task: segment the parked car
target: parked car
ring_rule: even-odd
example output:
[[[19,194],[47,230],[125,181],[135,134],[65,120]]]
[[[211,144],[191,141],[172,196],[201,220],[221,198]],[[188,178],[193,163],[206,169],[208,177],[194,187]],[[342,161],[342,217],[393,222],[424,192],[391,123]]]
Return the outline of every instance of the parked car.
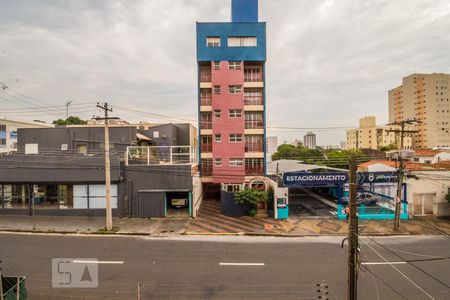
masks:
[[[380,201],[380,198],[373,194],[366,192],[357,192],[357,198],[356,196],[357,201],[357,205],[362,205],[360,204],[369,205],[376,204],[379,199]],[[348,204],[349,198],[348,196],[344,196],[343,198],[342,196],[340,203],[344,204]]]

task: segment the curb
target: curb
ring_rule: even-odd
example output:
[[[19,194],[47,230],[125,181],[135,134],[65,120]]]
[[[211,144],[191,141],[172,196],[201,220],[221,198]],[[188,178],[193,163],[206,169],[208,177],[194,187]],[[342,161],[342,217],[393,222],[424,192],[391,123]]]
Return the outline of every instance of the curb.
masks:
[[[125,232],[107,233],[91,232],[69,231],[52,231],[30,230],[26,230],[0,229],[0,233],[22,233],[39,234],[62,235],[80,235],[103,236],[136,236],[159,237],[190,236],[260,236],[283,237],[287,238],[304,237],[310,237],[333,236],[337,237],[341,236],[344,237],[349,235],[347,234],[340,233],[332,234],[334,233],[318,234],[299,234],[277,233],[268,233],[246,232],[222,232],[218,233],[214,232],[185,232],[177,234],[166,235],[162,234],[142,233]],[[373,236],[434,236],[434,234],[422,234],[400,233],[364,233],[364,235]]]

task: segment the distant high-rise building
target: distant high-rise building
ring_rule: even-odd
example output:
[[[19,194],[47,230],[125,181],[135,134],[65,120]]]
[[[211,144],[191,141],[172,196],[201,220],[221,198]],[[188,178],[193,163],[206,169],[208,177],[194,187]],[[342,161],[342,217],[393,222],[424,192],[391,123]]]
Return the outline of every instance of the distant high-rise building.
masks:
[[[342,149],[346,149],[346,141],[341,141],[340,144],[340,148]]]
[[[303,141],[304,146],[310,149],[316,149],[316,135],[314,133],[310,132],[308,132],[304,137],[304,143]]]
[[[421,122],[412,128],[418,131],[413,137],[413,149],[428,149],[436,147],[450,147],[450,104],[449,99],[450,79],[450,75],[441,73],[423,74],[417,74],[415,73],[403,78],[401,85],[393,89],[388,92],[389,110],[389,123],[397,122],[415,118]]]
[[[199,108],[200,146],[200,167],[202,182],[213,189],[225,184],[232,188],[239,186],[255,177],[265,175],[265,120],[266,90],[265,75],[266,47],[266,22],[258,22],[258,0],[232,0],[232,22],[197,22],[197,48]]]
[[[268,161],[271,161],[271,157],[277,150],[278,144],[277,140],[277,136],[270,136],[266,137],[266,156]]]
[[[398,149],[400,148],[400,134],[388,131],[391,130],[397,130],[401,127],[393,125],[376,126],[376,116],[368,116],[359,119],[359,128],[351,129],[347,130],[347,136],[346,149],[376,149],[393,145]],[[403,149],[411,149],[412,141],[411,137],[407,136],[404,139]],[[410,130],[410,127],[405,128]]]

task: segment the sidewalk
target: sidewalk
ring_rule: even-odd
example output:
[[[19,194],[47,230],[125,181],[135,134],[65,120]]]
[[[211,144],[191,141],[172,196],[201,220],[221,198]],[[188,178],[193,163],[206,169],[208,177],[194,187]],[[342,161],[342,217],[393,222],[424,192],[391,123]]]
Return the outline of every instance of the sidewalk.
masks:
[[[400,232],[393,232],[393,220],[359,220],[359,230],[360,234],[369,235],[394,235],[398,234],[405,235],[437,235],[443,233],[450,235],[450,221],[443,220],[439,220],[435,218],[417,218],[413,220],[402,220],[400,223]],[[348,235],[348,221],[329,219],[308,219],[296,220],[288,220],[291,229],[288,231],[288,235]]]
[[[85,234],[104,233],[105,223],[105,217],[72,217],[50,216],[8,216],[2,215],[0,218],[0,231],[44,232],[61,233],[81,233]],[[122,234],[135,234],[157,236],[179,235],[184,233],[189,220],[188,218],[142,219],[144,218],[113,218],[113,225],[115,229],[115,233]]]
[[[348,225],[347,221],[332,219],[302,219],[294,218],[283,221],[270,218],[256,218],[248,217],[234,218],[225,216],[220,213],[220,207],[218,203],[210,202],[204,202],[197,219],[179,218],[145,219],[113,218],[114,233],[128,235],[173,236],[185,234],[190,235],[243,235],[304,236],[333,235],[347,235]],[[104,217],[71,217],[49,216],[2,216],[0,218],[0,231],[60,233],[104,234],[105,221]],[[414,220],[402,220],[400,224],[400,232],[393,232],[393,220],[363,220],[359,222],[360,233],[367,235],[436,235],[444,233],[450,236],[450,220],[441,220],[434,218],[418,218]]]

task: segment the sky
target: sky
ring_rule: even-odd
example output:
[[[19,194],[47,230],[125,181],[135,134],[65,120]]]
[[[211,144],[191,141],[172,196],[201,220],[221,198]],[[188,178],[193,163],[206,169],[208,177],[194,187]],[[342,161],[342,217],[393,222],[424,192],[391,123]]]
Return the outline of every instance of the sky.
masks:
[[[65,102],[72,101],[69,114],[89,118],[100,113],[95,107],[95,102],[107,102],[114,108],[114,115],[132,122],[143,120],[153,122],[197,120],[197,76],[195,38],[195,21],[231,21],[230,0],[63,1],[38,1],[0,0],[0,81],[10,88],[0,90],[0,116],[14,119],[51,121],[58,118],[66,118]],[[350,0],[260,0],[259,12],[261,21],[267,22],[267,117],[268,135],[277,135],[279,143],[303,138],[307,131],[316,132],[318,145],[338,144],[345,139],[345,127],[357,126],[359,117],[375,115],[379,125],[388,121],[388,90],[401,84],[402,78],[412,73],[450,72],[450,0],[382,0],[376,1]],[[311,129],[285,130],[271,128],[280,126]],[[171,117],[155,119],[153,113]],[[333,129],[315,129],[324,127],[341,127]]]

